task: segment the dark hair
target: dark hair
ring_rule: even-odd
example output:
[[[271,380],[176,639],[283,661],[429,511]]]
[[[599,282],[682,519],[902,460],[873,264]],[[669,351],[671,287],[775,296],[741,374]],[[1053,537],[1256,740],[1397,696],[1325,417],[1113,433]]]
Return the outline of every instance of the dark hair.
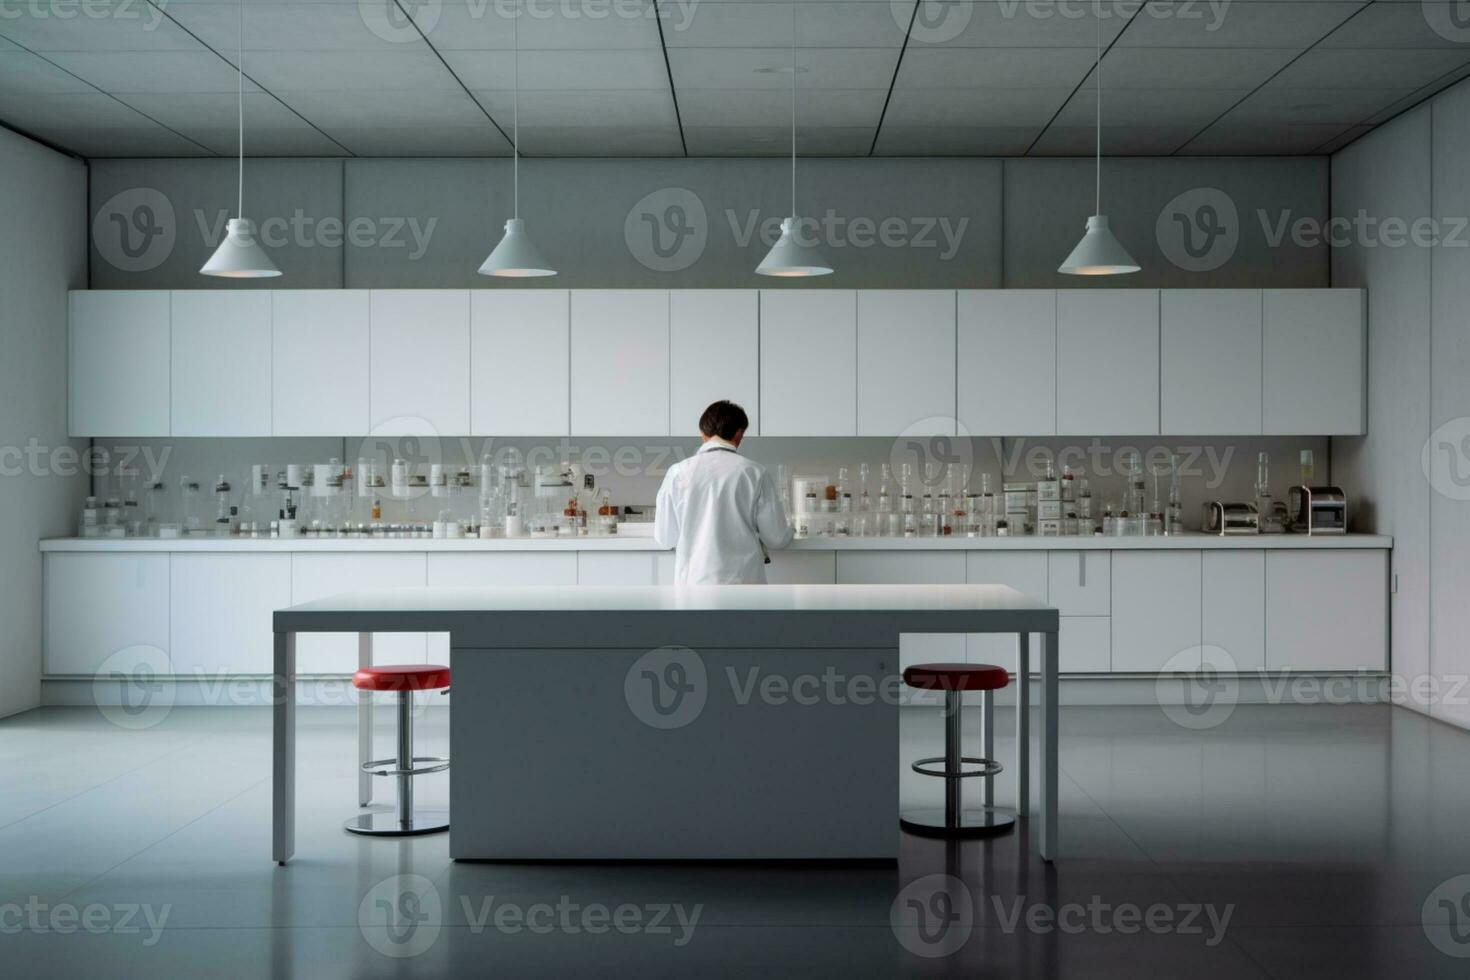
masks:
[[[748,428],[749,422],[746,412],[739,405],[727,400],[719,400],[708,406],[700,417],[699,427],[702,434],[716,437],[731,442],[737,433]]]

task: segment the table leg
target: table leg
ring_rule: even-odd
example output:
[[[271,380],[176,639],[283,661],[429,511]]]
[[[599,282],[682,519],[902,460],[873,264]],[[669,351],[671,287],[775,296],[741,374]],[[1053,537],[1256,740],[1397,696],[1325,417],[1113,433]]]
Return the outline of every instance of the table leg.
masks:
[[[273,799],[272,858],[283,866],[294,852],[295,809],[296,661],[296,633],[276,631],[274,637],[272,702],[273,706]]]
[[[1056,858],[1058,839],[1059,743],[1059,645],[1057,632],[1047,632],[1043,638],[1042,661],[1042,699],[1041,757],[1043,772],[1041,786],[1041,823],[1040,850],[1043,860],[1049,862]]]
[[[373,704],[371,692],[361,690],[358,694],[358,751],[359,765],[358,784],[359,806],[366,807],[372,803],[372,776],[360,768],[371,759],[373,728]],[[358,668],[371,666],[373,661],[373,633],[361,631],[358,635]]]
[[[1018,817],[1026,817],[1029,812],[1030,790],[1030,668],[1029,634],[1023,633],[1018,636],[1016,707],[1016,811]]]

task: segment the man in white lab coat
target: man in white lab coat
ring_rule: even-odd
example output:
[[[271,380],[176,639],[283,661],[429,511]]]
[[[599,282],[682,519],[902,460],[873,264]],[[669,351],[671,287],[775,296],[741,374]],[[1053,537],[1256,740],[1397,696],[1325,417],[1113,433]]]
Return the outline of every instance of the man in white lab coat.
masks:
[[[794,536],[774,481],[765,468],[737,453],[749,421],[742,407],[724,399],[708,406],[700,420],[702,444],[696,455],[671,466],[657,495],[654,536],[661,547],[676,549],[675,585],[765,583],[766,549],[786,548]]]

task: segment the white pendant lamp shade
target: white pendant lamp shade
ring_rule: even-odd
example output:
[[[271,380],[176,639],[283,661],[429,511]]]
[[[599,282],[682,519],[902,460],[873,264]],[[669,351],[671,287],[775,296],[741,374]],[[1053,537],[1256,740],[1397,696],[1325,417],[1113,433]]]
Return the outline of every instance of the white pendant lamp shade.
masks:
[[[203,275],[230,278],[263,278],[280,276],[281,272],[266,254],[257,241],[254,222],[246,218],[236,218],[228,221],[226,236],[209,260],[200,270]]]
[[[831,274],[833,270],[814,245],[804,245],[800,240],[795,218],[784,218],[781,224],[781,233],[778,240],[756,269],[757,274],[776,277],[811,277]]]
[[[481,275],[516,278],[553,276],[557,274],[549,265],[525,232],[523,219],[513,218],[506,221],[504,237],[478,270]]]
[[[1059,272],[1064,274],[1088,276],[1126,274],[1140,271],[1140,266],[1111,232],[1108,217],[1104,215],[1093,215],[1087,219],[1086,230],[1083,237],[1059,268]]]
[[[236,217],[228,221],[226,235],[209,260],[200,270],[200,274],[217,277],[244,279],[278,277],[282,273],[266,254],[258,242],[254,222],[243,216],[243,0],[239,0],[238,8],[237,59],[237,151],[237,208]]]

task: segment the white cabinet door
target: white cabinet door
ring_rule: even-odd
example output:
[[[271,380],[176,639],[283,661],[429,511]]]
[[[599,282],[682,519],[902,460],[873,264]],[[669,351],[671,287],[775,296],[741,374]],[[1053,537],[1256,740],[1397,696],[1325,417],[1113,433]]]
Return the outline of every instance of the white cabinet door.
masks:
[[[732,400],[743,407],[750,419],[749,435],[759,434],[759,294],[753,290],[675,290],[670,292],[670,435],[697,436],[699,416],[710,403],[722,399]]]
[[[1057,291],[1057,433],[1064,435],[1154,435],[1159,433],[1159,291],[1152,289],[1069,289]]]
[[[835,579],[838,584],[959,584],[965,582],[965,555],[961,552],[841,551],[836,553]],[[905,635],[901,637],[899,651],[900,669],[926,662],[964,663],[966,659],[966,638],[964,634],[934,634]],[[903,703],[940,703],[943,699],[939,692],[921,692],[902,687]]]
[[[1112,552],[1099,550],[1048,551],[1048,601],[1064,616],[1109,616],[1111,609],[1111,596],[1110,589]]]
[[[669,292],[664,290],[575,290],[571,296],[571,431],[573,435],[608,436],[656,436],[669,434]]]
[[[1060,648],[1059,671],[1063,673],[1106,673],[1110,671],[1111,653],[1111,633],[1109,616],[1061,616],[1059,622],[1059,642]]]
[[[170,296],[165,290],[138,290],[134,291],[74,291],[70,294],[69,361],[69,432],[73,437],[116,436],[154,437],[170,435]]]
[[[861,436],[956,435],[955,374],[955,293],[951,290],[860,290],[857,295],[857,434]]]
[[[273,612],[291,606],[291,556],[286,554],[174,554],[170,556],[170,589],[171,657],[175,674],[206,679],[219,675],[270,674],[273,668]]]
[[[612,553],[604,552],[578,552],[577,557],[577,581],[579,585],[639,586],[657,584],[657,552]]]
[[[1263,428],[1267,435],[1357,435],[1365,433],[1365,342],[1364,291],[1356,289],[1269,289],[1264,291],[1264,365]]]
[[[1228,670],[1257,671],[1265,668],[1265,612],[1266,590],[1265,552],[1260,550],[1236,551],[1203,551],[1202,595],[1203,599],[1201,645],[1217,668]],[[1212,648],[1225,651],[1224,658]]]
[[[1160,302],[1161,432],[1166,435],[1250,435],[1262,432],[1261,398],[1262,384],[1262,296],[1260,290],[1179,290],[1162,290]]]
[[[851,290],[761,290],[760,334],[761,436],[852,436],[857,434],[856,378],[856,293]]]
[[[958,418],[963,431],[971,435],[1051,435],[1056,433],[1057,290],[961,290],[958,294],[958,326],[957,349],[958,371]]]
[[[836,580],[835,551],[811,551],[779,550],[771,553],[771,563],[765,567],[768,584],[833,584]],[[656,554],[656,585],[672,585],[674,578],[675,554],[666,551]]]
[[[1385,669],[1387,658],[1387,552],[1382,550],[1271,551],[1266,554],[1266,661],[1268,669],[1331,670]]]
[[[428,553],[428,586],[435,588],[469,588],[520,585],[571,586],[578,582],[577,552],[495,552],[466,554]]]
[[[985,551],[967,552],[966,582],[970,584],[993,584],[1009,586],[1042,603],[1048,602],[1048,568],[1047,553],[1038,551]],[[1017,636],[1010,634],[969,634],[967,638],[967,662],[996,664],[1013,673],[1017,667]],[[1032,673],[1039,673],[1038,638],[1032,637]]]
[[[370,427],[369,383],[370,361],[369,302],[367,290],[272,290],[273,371],[272,376],[273,419],[272,431],[275,436],[342,436],[366,434]]]
[[[371,290],[370,299],[371,349],[370,396],[372,433],[377,435],[454,436],[469,433],[470,387],[469,290]]]
[[[271,295],[270,291],[192,290],[171,293],[171,435],[176,436],[270,436],[272,423],[272,360]]]
[[[1168,665],[1171,670],[1194,670],[1199,668],[1202,621],[1201,601],[1202,557],[1199,551],[1119,551],[1112,554],[1112,640],[1111,667],[1114,672],[1157,671]]]
[[[422,553],[403,553],[367,555],[358,553],[316,554],[291,554],[291,603],[298,604],[350,591],[380,588],[422,588],[426,581],[426,556]],[[358,665],[357,634],[330,634],[302,633],[297,637],[298,673],[352,673]],[[426,655],[425,633],[374,633],[373,661],[378,664],[401,663],[423,663]]]
[[[89,675],[114,672],[129,674],[146,663],[153,670],[166,663],[169,647],[169,556],[165,554],[48,554],[44,556],[45,672],[50,675]],[[131,648],[155,648],[158,653]]]
[[[491,436],[538,436],[565,435],[570,433],[570,314],[569,291],[552,289],[499,289],[471,291],[471,434]]]

